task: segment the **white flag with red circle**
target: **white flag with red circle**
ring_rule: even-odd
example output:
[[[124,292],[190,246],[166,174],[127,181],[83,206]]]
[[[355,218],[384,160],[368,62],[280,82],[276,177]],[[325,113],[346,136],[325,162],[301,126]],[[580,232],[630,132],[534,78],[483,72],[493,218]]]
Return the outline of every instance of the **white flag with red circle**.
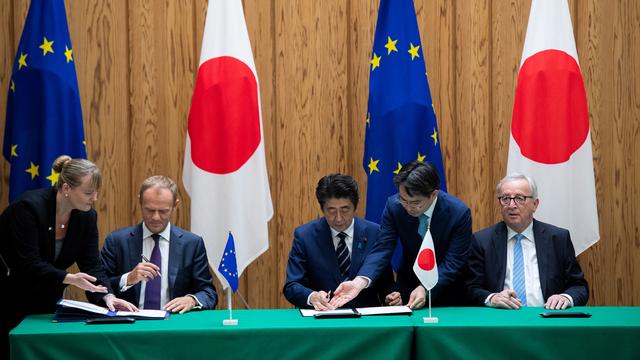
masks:
[[[433,241],[429,228],[428,228],[422,241],[422,243],[413,267],[414,272],[421,283],[427,290],[431,290],[438,282],[438,271]]]
[[[599,240],[599,229],[594,178],[592,150],[586,94],[579,64],[567,0],[533,0],[531,8],[514,102],[507,169],[508,174],[516,172],[531,176],[538,184],[540,203],[535,216],[539,220],[569,229],[577,255]]]
[[[191,231],[202,236],[205,242],[209,262],[224,286],[228,285],[225,278],[217,271],[230,231],[235,241],[238,277],[247,266],[262,253],[267,250],[269,245],[267,224],[273,215],[273,211],[266,166],[258,81],[241,0],[209,0],[198,73],[189,115],[183,174],[184,185],[191,198]]]

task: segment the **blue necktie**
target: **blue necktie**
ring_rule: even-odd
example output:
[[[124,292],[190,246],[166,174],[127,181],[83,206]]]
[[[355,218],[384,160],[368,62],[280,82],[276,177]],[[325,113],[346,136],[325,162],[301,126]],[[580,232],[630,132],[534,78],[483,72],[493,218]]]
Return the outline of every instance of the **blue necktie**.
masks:
[[[153,309],[160,310],[161,285],[161,279],[159,275],[154,278],[146,283],[145,294],[144,309]],[[159,247],[160,234],[153,234],[152,237],[155,243],[152,252],[150,259],[150,262],[156,265],[161,269],[161,255]],[[160,272],[162,273],[162,269]]]
[[[423,214],[420,215],[419,220],[420,221],[418,229],[418,235],[419,233],[421,239],[423,239],[427,231],[429,223],[429,216],[428,216],[423,213]]]
[[[340,239],[336,250],[336,254],[339,266],[340,271],[345,280],[348,276],[351,263],[350,257],[350,253],[345,240],[348,235],[343,232],[341,232],[336,236]]]
[[[523,306],[527,306],[526,289],[525,281],[524,264],[521,240],[524,239],[524,235],[520,234],[515,235],[515,240],[513,256],[513,288],[516,293],[516,295],[521,301]]]

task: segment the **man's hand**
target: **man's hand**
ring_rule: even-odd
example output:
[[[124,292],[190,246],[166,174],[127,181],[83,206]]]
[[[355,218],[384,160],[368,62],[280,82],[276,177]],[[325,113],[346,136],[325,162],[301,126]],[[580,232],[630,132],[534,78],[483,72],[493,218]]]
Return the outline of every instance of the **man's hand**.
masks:
[[[555,310],[565,309],[571,306],[571,301],[565,296],[559,294],[555,294],[555,295],[550,296],[544,306],[545,309],[557,309]]]
[[[396,291],[386,295],[385,300],[384,300],[386,305],[393,306],[402,305],[402,299],[400,293]]]
[[[107,293],[107,288],[104,286],[91,284],[96,281],[96,277],[80,272],[74,274],[68,273],[63,280],[63,284],[72,285],[84,290],[92,292],[103,293]]]
[[[315,291],[310,294],[309,300],[310,304],[314,307],[315,310],[331,310],[336,309],[329,302],[329,298],[328,294],[324,291]]]
[[[426,289],[421,285],[419,285],[411,292],[409,300],[407,306],[412,309],[419,309],[425,306],[426,300]]]
[[[130,303],[122,299],[117,298],[114,294],[107,294],[103,299],[110,311],[120,310],[125,311],[132,311],[136,312],[139,311],[137,307]]]
[[[164,310],[174,313],[179,312],[180,314],[184,314],[192,309],[197,305],[196,300],[192,297],[188,295],[183,296],[175,298],[169,302],[165,305]]]
[[[147,281],[151,280],[157,276],[160,276],[160,268],[156,265],[152,263],[148,262],[140,262],[128,273],[127,278],[127,286],[132,286],[142,281]]]
[[[335,308],[339,308],[359,295],[359,294],[367,285],[367,280],[361,277],[357,277],[350,281],[346,281],[341,283],[335,291],[334,296],[330,301],[330,305]]]
[[[507,289],[493,295],[490,300],[491,307],[501,308],[508,309],[519,309],[522,305],[521,301],[517,297],[515,290]]]

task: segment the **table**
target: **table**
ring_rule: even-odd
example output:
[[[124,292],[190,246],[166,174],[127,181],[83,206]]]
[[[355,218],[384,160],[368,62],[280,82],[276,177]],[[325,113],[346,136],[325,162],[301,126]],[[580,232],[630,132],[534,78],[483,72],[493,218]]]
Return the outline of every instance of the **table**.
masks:
[[[52,315],[31,315],[10,333],[11,355],[13,359],[193,359],[201,358],[252,359],[410,359],[413,338],[413,325],[411,317],[405,315],[351,319],[325,319],[303,318],[297,309],[269,310],[238,310],[233,312],[235,318],[240,320],[238,326],[223,326],[221,321],[229,316],[227,310],[196,311],[181,315],[173,315],[167,320],[139,320],[132,324],[87,325],[82,322],[70,323],[51,323]]]
[[[145,359],[212,358],[216,357],[246,359],[448,359],[572,359],[581,358],[640,359],[640,307],[576,307],[571,311],[584,311],[593,314],[592,318],[546,319],[539,316],[543,308],[525,308],[518,310],[505,310],[486,308],[434,308],[433,315],[439,318],[439,324],[424,324],[422,320],[428,310],[418,310],[411,316],[374,316],[355,319],[325,319],[303,318],[297,310],[234,310],[234,318],[239,319],[239,326],[223,327],[221,321],[229,315],[225,310],[196,311],[181,315],[174,315],[168,320],[139,320],[133,324],[88,325],[81,323],[51,323],[52,315],[35,315],[27,317],[10,335],[12,358],[17,359]]]
[[[640,359],[640,307],[575,307],[570,311],[584,311],[592,314],[592,318],[542,318],[539,314],[547,310],[540,308],[524,308],[517,310],[505,310],[489,308],[433,308],[432,315],[439,318],[439,324],[424,324],[421,318],[429,315],[425,309],[413,313],[412,319],[415,325],[415,335],[414,350],[417,359],[472,359],[476,358],[493,359],[588,359],[596,358],[607,359]]]

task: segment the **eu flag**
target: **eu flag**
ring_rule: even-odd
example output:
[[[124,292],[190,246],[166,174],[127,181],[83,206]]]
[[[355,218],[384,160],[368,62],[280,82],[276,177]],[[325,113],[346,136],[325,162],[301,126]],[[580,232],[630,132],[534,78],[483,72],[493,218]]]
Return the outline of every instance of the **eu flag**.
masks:
[[[9,87],[3,149],[3,155],[10,164],[10,183],[9,200],[12,201],[26,190],[55,185],[59,175],[52,170],[52,162],[63,153],[74,158],[86,158],[82,114],[75,67],[63,0],[32,0],[17,50]]]
[[[226,280],[235,294],[238,288],[238,276],[237,263],[234,239],[232,234],[233,233],[229,232],[229,236],[219,265],[218,270]]]
[[[370,75],[368,107],[363,165],[368,177],[366,219],[379,223],[387,198],[398,191],[393,184],[393,176],[398,173],[402,164],[413,160],[428,161],[438,170],[440,177],[440,189],[446,192],[446,183],[436,119],[431,97],[414,6],[412,0],[381,0],[370,64]],[[398,263],[398,255],[394,255],[394,265]]]

